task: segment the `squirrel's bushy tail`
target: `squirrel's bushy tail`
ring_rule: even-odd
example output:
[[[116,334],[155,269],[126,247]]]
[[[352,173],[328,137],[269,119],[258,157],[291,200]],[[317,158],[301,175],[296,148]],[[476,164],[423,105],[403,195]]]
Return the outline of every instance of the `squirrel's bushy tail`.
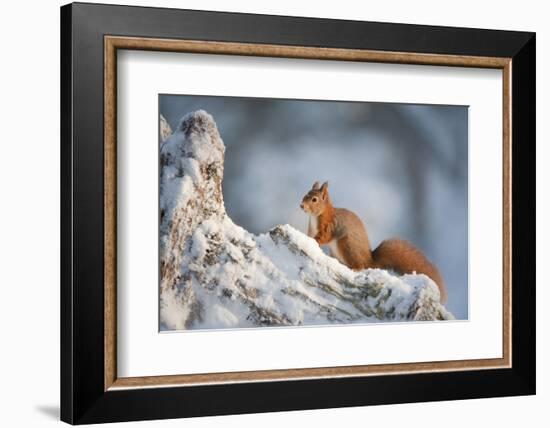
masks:
[[[390,239],[382,242],[372,253],[372,255],[375,267],[385,269],[391,269],[402,274],[415,272],[424,274],[434,281],[440,290],[441,303],[445,303],[447,299],[447,294],[443,280],[438,270],[425,256],[422,252],[406,241],[398,239]]]

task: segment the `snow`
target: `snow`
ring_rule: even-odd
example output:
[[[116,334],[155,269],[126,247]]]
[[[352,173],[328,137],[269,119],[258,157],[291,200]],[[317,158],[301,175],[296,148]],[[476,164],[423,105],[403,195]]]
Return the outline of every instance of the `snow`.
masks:
[[[187,157],[191,157],[202,163],[223,162],[223,156],[225,151],[225,147],[220,137],[215,123],[211,115],[202,110],[187,114],[182,118],[174,136],[176,137],[172,142],[172,149],[182,149],[182,151]]]
[[[187,114],[181,121],[174,134],[167,138],[161,148],[161,266],[160,317],[162,330],[240,328],[263,326],[288,326],[421,320],[452,319],[452,315],[439,302],[439,292],[436,284],[424,275],[395,275],[388,271],[373,269],[355,272],[323,252],[316,241],[288,224],[277,226],[267,233],[255,236],[234,223],[226,214],[221,189],[225,147],[212,117],[203,110]]]
[[[160,117],[160,125],[159,129],[160,135],[160,139],[161,147],[164,142],[172,133],[170,126],[166,120],[161,114]]]

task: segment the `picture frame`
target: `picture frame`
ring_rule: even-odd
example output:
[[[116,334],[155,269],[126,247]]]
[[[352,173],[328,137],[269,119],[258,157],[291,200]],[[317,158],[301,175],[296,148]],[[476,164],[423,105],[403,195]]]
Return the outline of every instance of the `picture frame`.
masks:
[[[76,424],[356,406],[535,394],[535,33],[518,32],[198,11],[74,3],[61,7],[61,420]],[[122,378],[117,375],[117,210],[116,136],[117,132],[117,50],[128,50],[379,63],[502,69],[502,99],[503,159],[487,159],[488,165],[503,165],[503,217],[502,358],[270,370]]]

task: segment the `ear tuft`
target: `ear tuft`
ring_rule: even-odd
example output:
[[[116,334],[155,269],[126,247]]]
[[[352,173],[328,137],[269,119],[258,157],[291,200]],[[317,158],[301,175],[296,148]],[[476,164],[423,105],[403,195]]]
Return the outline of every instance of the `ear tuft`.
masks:
[[[319,182],[317,181],[315,182],[314,183],[312,187],[312,190],[318,190],[319,188]]]
[[[326,182],[324,182],[320,189],[320,192],[321,190],[323,200],[325,200],[327,199],[328,191],[328,181]]]

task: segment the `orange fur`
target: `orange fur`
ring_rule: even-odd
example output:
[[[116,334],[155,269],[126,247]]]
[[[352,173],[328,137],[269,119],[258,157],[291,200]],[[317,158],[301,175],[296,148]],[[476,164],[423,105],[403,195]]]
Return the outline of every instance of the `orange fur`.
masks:
[[[355,271],[370,268],[379,268],[392,270],[398,273],[403,274],[414,272],[424,274],[433,280],[439,288],[442,302],[446,301],[446,292],[443,280],[437,268],[427,259],[423,253],[407,241],[396,239],[385,240],[372,252],[366,230],[359,217],[349,210],[333,207],[328,194],[328,183],[324,183],[320,188],[316,181],[311,190],[304,196],[300,205],[302,209],[316,220],[316,230],[312,229],[311,222],[308,226],[308,234],[312,237],[321,245],[331,245],[331,255]]]
[[[437,268],[427,259],[423,253],[407,241],[396,239],[390,239],[382,242],[372,253],[373,263],[373,267],[393,270],[400,273],[410,273],[414,272],[424,274],[430,278],[437,284],[440,291],[441,301],[445,302],[447,297],[446,292],[442,278]]]

